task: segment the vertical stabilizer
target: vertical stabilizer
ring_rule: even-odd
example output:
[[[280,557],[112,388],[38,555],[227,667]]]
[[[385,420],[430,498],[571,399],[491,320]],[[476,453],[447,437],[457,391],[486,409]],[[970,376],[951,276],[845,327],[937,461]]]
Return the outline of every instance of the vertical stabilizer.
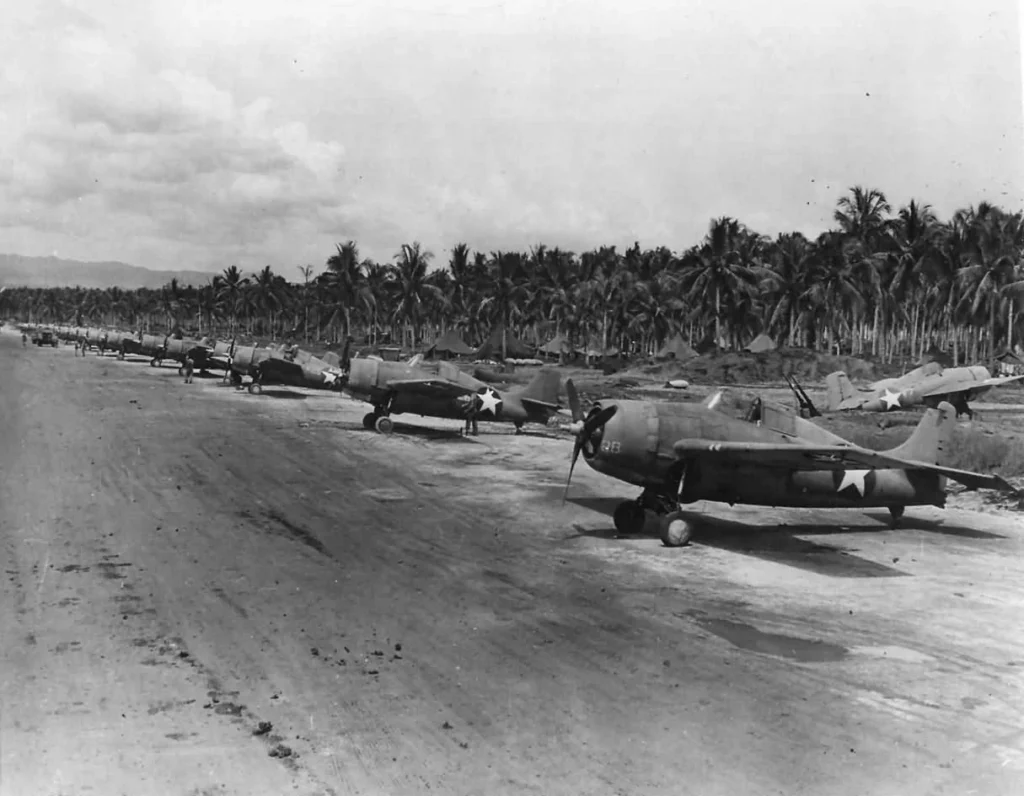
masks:
[[[519,396],[522,399],[559,407],[559,395],[561,388],[561,378],[559,372],[553,369],[541,369],[530,382]]]
[[[836,371],[826,376],[826,405],[829,411],[837,411],[843,408],[843,403],[856,397],[856,392],[846,373],[842,371]]]
[[[954,407],[947,402],[941,402],[937,408],[929,408],[909,439],[901,445],[887,452],[890,456],[939,466],[948,466],[953,431],[956,423],[956,413]]]

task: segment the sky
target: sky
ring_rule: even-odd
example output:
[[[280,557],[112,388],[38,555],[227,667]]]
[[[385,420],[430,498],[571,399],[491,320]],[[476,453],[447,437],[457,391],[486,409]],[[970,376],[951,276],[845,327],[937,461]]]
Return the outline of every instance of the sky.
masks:
[[[248,273],[268,265],[293,280],[304,263],[320,270],[339,242],[357,240],[362,256],[389,262],[404,242],[420,241],[441,266],[459,241],[481,251],[526,250],[540,242],[579,252],[603,245],[685,248],[700,241],[711,218],[728,214],[767,236],[796,229],[812,236],[829,227],[836,201],[854,184],[882,190],[896,208],[913,198],[931,204],[941,218],[986,199],[1015,212],[1024,206],[1024,63],[1020,48],[1024,26],[1016,0],[771,0],[224,0],[36,0],[0,9],[0,252],[84,260],[118,260],[150,268],[219,271],[234,263]]]

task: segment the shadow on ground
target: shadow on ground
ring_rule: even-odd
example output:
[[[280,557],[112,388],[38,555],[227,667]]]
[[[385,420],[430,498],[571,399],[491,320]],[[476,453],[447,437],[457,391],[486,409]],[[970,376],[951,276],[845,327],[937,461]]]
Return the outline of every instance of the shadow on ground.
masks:
[[[787,525],[750,525],[684,509],[683,514],[696,523],[692,543],[730,551],[834,577],[852,578],[871,577],[905,577],[907,573],[887,565],[859,557],[856,549],[830,544],[823,544],[798,537],[806,535],[850,534],[856,531],[848,526],[807,523]],[[600,497],[569,497],[566,501],[611,517],[621,499]],[[581,530],[570,538],[586,537],[609,539],[622,538],[612,526],[593,530]],[[649,519],[644,531],[638,538],[658,538],[654,521]],[[888,532],[887,526],[881,525],[879,531]],[[871,533],[873,529],[865,528],[863,533]]]

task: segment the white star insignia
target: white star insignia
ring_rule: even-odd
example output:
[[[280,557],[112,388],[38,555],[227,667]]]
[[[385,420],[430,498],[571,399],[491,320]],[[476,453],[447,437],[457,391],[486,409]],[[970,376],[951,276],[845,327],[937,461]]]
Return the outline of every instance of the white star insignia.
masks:
[[[901,394],[898,392],[892,392],[887,389],[881,399],[886,405],[886,410],[900,406],[900,398]]]
[[[859,493],[863,497],[866,491],[865,479],[869,471],[867,470],[848,470],[843,472],[843,476],[837,489],[837,492],[841,492],[849,486],[853,486]]]
[[[339,374],[334,372],[325,370],[323,373],[324,383],[330,385],[334,383],[338,377]]]
[[[479,393],[480,407],[480,412],[489,411],[496,417],[498,406],[500,408],[501,400],[497,393],[491,388],[486,388],[483,392]]]

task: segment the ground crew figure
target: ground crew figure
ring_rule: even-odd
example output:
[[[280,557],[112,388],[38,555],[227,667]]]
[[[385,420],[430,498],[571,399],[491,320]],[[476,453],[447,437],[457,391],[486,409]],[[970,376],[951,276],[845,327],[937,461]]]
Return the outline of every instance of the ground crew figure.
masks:
[[[75,343],[75,356],[77,357],[79,354],[79,350],[82,344],[80,340],[76,340]],[[84,351],[83,354],[84,356]]]
[[[187,384],[193,383],[194,361],[191,355],[187,355],[184,364],[185,382]]]
[[[22,337],[23,347],[27,347],[27,334],[23,332]]]
[[[478,423],[477,418],[479,406],[479,401],[474,399],[472,403],[470,404],[466,414],[466,425],[463,434],[465,436],[470,434],[470,428],[472,428],[472,436],[478,436]]]

